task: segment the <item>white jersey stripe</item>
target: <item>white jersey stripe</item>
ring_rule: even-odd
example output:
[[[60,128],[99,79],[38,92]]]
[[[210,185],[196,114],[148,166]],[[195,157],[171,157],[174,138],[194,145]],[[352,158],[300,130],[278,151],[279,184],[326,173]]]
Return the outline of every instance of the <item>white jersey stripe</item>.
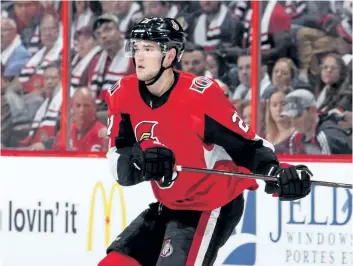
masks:
[[[221,208],[218,208],[211,211],[204,211],[201,215],[198,226],[197,226],[193,241],[191,246],[186,264],[186,266],[202,266],[203,263],[212,238],[218,221],[218,218],[220,214]]]
[[[217,208],[212,211],[210,216],[209,217],[205,231],[201,241],[201,243],[198,254],[197,255],[196,260],[194,265],[197,266],[202,266],[203,262],[205,258],[205,255],[207,251],[212,237],[215,229],[220,212],[221,208]]]

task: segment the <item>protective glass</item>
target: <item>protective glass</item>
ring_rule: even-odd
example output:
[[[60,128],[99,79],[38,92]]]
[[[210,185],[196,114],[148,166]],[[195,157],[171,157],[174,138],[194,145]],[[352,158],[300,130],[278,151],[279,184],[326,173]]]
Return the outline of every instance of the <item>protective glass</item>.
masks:
[[[126,40],[125,50],[125,54],[127,57],[136,58],[161,58],[166,55],[167,51],[167,49],[166,45],[156,42],[137,39]]]

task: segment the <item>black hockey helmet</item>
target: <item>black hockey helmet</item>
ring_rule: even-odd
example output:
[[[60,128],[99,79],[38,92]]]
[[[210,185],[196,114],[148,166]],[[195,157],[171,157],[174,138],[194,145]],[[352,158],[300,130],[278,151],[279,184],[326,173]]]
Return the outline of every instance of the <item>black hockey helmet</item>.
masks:
[[[151,85],[157,81],[162,74],[165,69],[169,68],[173,65],[180,61],[185,47],[186,40],[184,31],[181,25],[175,19],[171,18],[152,17],[150,18],[146,18],[134,26],[129,37],[130,37],[126,44],[125,52],[129,56],[133,58],[135,54],[134,49],[134,43],[141,40],[152,41],[156,42],[160,46],[161,50],[163,56],[161,62],[161,68],[159,72],[153,80],[153,81],[145,85]],[[166,53],[171,49],[176,49],[176,57],[174,60],[172,65],[168,67],[163,67],[163,63]]]

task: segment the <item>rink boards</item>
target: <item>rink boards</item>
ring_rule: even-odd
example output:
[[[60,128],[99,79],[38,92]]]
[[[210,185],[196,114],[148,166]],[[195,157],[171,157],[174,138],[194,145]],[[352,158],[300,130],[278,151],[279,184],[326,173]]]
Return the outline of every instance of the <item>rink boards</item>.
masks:
[[[126,225],[136,217],[154,198],[148,183],[132,187],[119,187],[110,176],[106,160],[86,158],[26,158],[0,157],[0,266],[18,266],[22,265],[51,266],[95,266],[104,255],[106,247]],[[244,215],[233,235],[220,251],[215,265],[246,265],[269,266],[304,265],[353,265],[352,250],[353,244],[352,221],[352,190],[314,187],[310,196],[302,200],[293,202],[281,202],[263,192],[263,185],[260,181],[260,189],[256,192],[245,193],[246,203]],[[325,163],[317,164],[309,164],[317,180],[351,183],[353,176],[352,164]]]

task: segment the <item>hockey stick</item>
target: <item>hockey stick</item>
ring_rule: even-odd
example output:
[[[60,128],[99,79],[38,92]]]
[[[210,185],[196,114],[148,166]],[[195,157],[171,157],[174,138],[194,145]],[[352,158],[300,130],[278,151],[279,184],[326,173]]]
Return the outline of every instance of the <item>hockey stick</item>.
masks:
[[[231,176],[235,176],[241,178],[259,179],[261,180],[268,181],[272,181],[276,182],[278,178],[271,176],[262,175],[256,174],[248,174],[232,172],[210,169],[199,168],[187,167],[179,165],[176,165],[176,171],[180,172],[192,172],[208,174],[215,174]],[[341,188],[352,189],[352,184],[339,183],[333,182],[319,181],[313,180],[311,181],[312,185],[330,187]]]

